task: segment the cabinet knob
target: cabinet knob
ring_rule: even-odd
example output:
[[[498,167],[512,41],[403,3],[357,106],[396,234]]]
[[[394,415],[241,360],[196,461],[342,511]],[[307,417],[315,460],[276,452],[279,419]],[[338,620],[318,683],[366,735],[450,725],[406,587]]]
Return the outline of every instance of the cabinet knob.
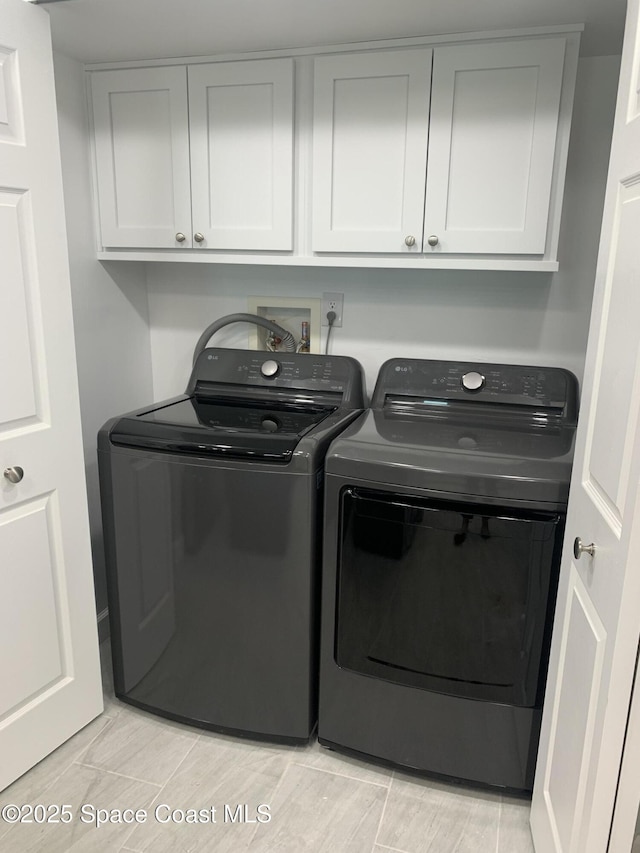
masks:
[[[180,243],[183,243],[186,239],[185,233],[179,232],[175,234],[175,240]]]
[[[429,245],[429,246],[434,247],[439,244],[439,239],[437,235],[432,235],[428,237],[427,241]]]
[[[17,484],[22,480],[24,476],[24,469],[18,466],[9,467],[4,470],[4,476],[7,480],[13,484]]]
[[[573,550],[574,556],[576,560],[580,559],[580,558],[583,553],[588,553],[592,558],[594,555],[596,550],[596,546],[592,543],[588,545],[583,544],[582,540],[577,536],[574,541]]]
[[[194,235],[194,240],[198,243],[202,243],[205,239],[204,235],[200,232],[196,232]]]
[[[415,245],[416,241],[414,236],[412,235],[408,235],[405,239],[405,243],[407,247],[411,247]]]

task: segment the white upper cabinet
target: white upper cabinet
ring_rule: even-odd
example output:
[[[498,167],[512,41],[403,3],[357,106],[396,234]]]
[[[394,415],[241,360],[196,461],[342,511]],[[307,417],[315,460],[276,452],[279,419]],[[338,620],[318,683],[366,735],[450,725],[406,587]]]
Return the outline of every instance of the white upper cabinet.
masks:
[[[138,247],[171,248],[181,246],[175,234],[185,234],[183,245],[191,246],[191,207],[189,187],[189,146],[187,104],[187,79],[185,66],[95,72],[91,76],[101,238],[104,247]]]
[[[104,247],[189,248],[241,250],[292,249],[293,107],[293,62],[292,58],[195,65],[100,71],[91,74],[101,240]]]
[[[274,60],[227,62],[189,67],[189,106],[191,141],[191,183],[194,232],[203,235],[201,247],[215,249],[292,250],[293,116],[293,60]]]
[[[580,26],[513,33],[429,37],[317,49],[303,48],[259,56],[136,62],[135,67],[89,67],[94,118],[98,230],[101,258],[327,266],[538,270],[549,272],[558,268],[557,254],[573,97],[577,69]]]
[[[434,55],[425,214],[425,252],[543,254],[545,250],[565,52],[565,38],[468,45],[437,48]]]
[[[564,37],[471,44],[326,57],[315,60],[315,85],[312,248],[314,252],[541,255],[545,253],[566,44]]]
[[[312,249],[317,252],[384,252],[419,251],[421,246],[429,116],[429,103],[432,51],[428,47],[408,50],[364,53],[318,58],[314,64],[313,178]]]

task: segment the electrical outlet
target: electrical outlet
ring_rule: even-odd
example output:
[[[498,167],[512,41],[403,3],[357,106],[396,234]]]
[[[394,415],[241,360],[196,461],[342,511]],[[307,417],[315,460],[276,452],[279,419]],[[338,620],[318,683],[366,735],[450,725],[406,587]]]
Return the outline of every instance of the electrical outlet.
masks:
[[[328,326],[327,313],[334,310],[336,318],[333,324],[334,327],[342,327],[343,311],[343,301],[344,297],[342,293],[326,292],[322,294],[321,321],[322,326]]]

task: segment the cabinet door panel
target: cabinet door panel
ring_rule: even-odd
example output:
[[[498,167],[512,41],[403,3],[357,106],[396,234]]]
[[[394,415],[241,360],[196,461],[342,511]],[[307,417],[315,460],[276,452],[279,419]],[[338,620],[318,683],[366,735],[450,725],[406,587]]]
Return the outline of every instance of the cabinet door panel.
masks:
[[[189,67],[193,229],[203,234],[202,249],[290,250],[292,246],[293,108],[293,60],[234,61]]]
[[[434,52],[434,62],[425,220],[425,250],[452,253],[500,253],[543,254],[545,248],[566,40],[559,38],[533,41],[437,48]],[[437,245],[430,248],[426,241],[431,234],[438,237]]]
[[[420,252],[421,244],[429,110],[429,95],[432,52],[430,48],[395,52],[381,52],[315,59],[315,91],[313,186],[313,227],[312,246],[314,251],[375,252]],[[405,244],[405,238],[410,235],[416,239],[412,246]]]
[[[105,247],[130,247],[173,248],[190,246],[191,229],[186,70],[183,66],[96,72],[91,76],[95,133],[98,191],[102,242]],[[181,232],[186,236],[183,242],[176,241],[176,234]]]

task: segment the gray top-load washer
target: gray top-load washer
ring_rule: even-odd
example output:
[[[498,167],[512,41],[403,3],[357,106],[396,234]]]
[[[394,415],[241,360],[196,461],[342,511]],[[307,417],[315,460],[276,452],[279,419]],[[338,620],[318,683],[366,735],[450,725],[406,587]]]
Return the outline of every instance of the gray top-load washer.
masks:
[[[323,744],[412,769],[521,790],[532,787],[577,419],[577,379],[564,369],[395,358],[381,366],[371,408],[333,442],[326,458],[325,514],[319,736]]]
[[[329,443],[363,410],[363,370],[355,360],[346,357],[288,353],[269,356],[251,351],[208,348],[198,356],[185,394],[110,420],[99,433],[98,448],[116,695],[125,701],[162,715],[213,729],[280,741],[307,741],[316,723],[317,689],[319,560],[324,456]]]

